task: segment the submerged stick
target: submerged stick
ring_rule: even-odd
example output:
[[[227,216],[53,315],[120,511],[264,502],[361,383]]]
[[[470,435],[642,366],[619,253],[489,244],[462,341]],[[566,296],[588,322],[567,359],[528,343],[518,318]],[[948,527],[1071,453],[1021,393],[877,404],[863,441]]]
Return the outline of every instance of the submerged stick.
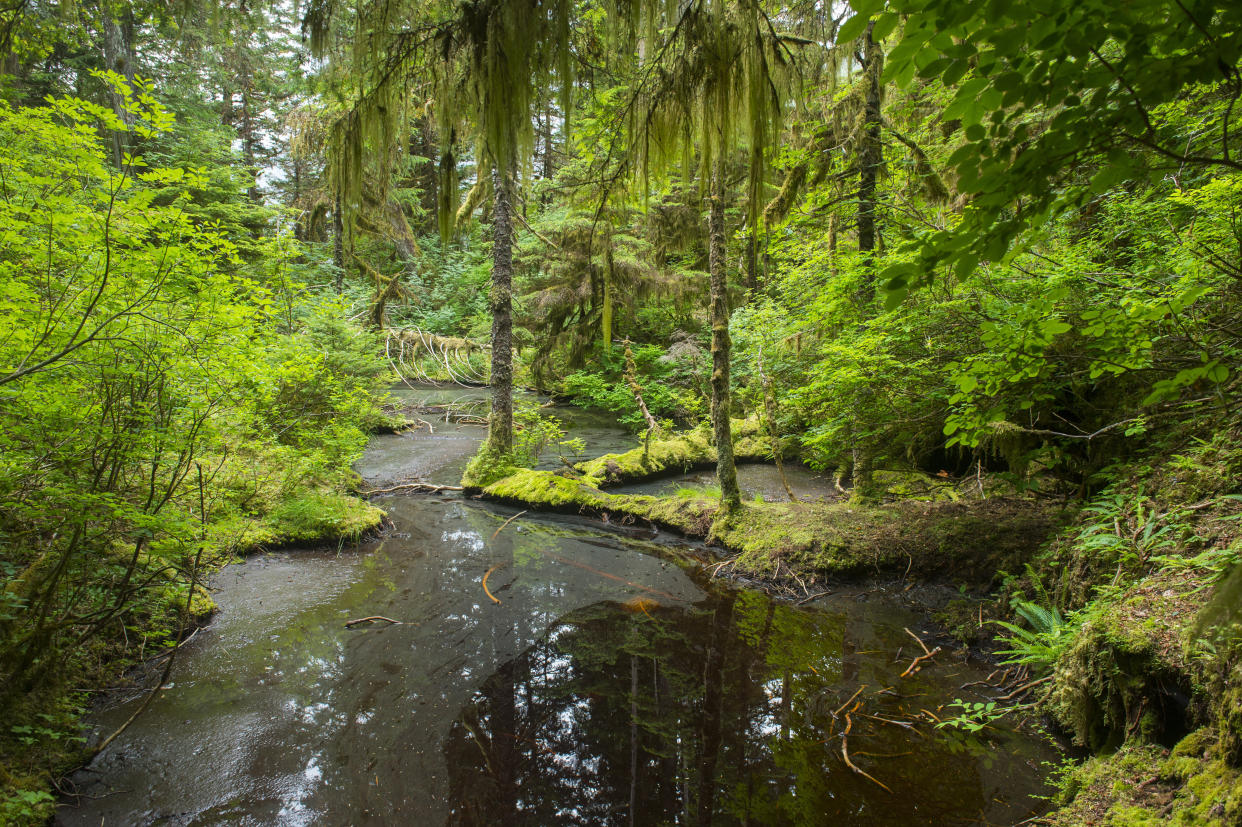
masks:
[[[832,717],[837,717],[850,703],[854,701],[857,696],[869,685],[863,684],[839,707],[832,713]]]
[[[511,523],[519,517],[527,513],[527,510],[523,510],[513,515],[504,522],[493,534],[490,539],[495,540],[498,535]]]
[[[930,655],[930,652],[923,641],[916,635],[907,627],[903,627],[904,631],[918,642],[920,646],[923,650],[925,654]]]
[[[491,573],[505,564],[497,564],[488,569],[483,576],[481,583],[484,591],[488,598],[495,604],[499,604],[502,602],[497,598],[496,598],[488,588],[487,581]]]
[[[866,778],[882,788],[891,794],[892,789],[855,765],[851,760],[849,756],[847,743],[848,735],[852,727],[852,721],[850,717],[850,713],[846,713],[846,727],[842,734],[842,745],[841,754],[846,765],[854,772]],[[853,711],[857,710],[859,706],[855,706]]]
[[[356,625],[381,621],[396,625],[402,625],[402,622],[383,616],[369,616],[366,617],[350,620],[345,623],[345,628],[351,628]]]
[[[926,654],[916,657],[901,675],[902,678],[912,674],[920,669],[921,662],[931,659],[941,651],[941,647],[938,646]]]

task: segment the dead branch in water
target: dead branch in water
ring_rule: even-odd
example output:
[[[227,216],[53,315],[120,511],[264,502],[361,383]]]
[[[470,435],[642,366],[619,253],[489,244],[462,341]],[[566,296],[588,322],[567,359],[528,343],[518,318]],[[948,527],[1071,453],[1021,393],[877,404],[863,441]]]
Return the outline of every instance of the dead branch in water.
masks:
[[[918,642],[925,654],[929,655],[931,654],[924,642],[907,627],[903,627],[904,631]]]
[[[941,651],[941,647],[938,646],[926,654],[916,657],[901,675],[901,677],[905,677],[914,673],[921,669],[921,662],[931,659]]]
[[[495,540],[498,535],[511,523],[519,517],[527,513],[527,511],[523,510],[513,515],[504,522],[493,534],[490,539]]]
[[[832,713],[832,717],[837,717],[850,703],[854,701],[857,697],[869,685],[863,684],[839,707]]]
[[[402,483],[388,488],[367,490],[362,493],[368,496],[399,491],[420,491],[434,493],[445,491],[463,491],[463,486],[439,485],[420,482]]]
[[[846,713],[846,726],[842,734],[842,745],[841,754],[846,765],[854,772],[866,778],[890,793],[893,791],[885,784],[858,767],[851,761],[848,751],[848,735],[852,727],[852,720],[849,713]],[[860,701],[850,712],[857,711],[861,705]]]
[[[1052,680],[1052,676],[1048,676],[1043,678],[1028,682],[1022,685],[1005,695],[998,697],[996,701],[1007,701],[1012,700],[1028,691],[1036,686],[1040,685]]]
[[[366,623],[382,622],[386,622],[393,625],[402,625],[402,622],[383,616],[369,616],[366,617],[350,620],[344,624],[346,628],[351,628],[354,626]]]
[[[497,569],[505,565],[502,563],[493,566],[486,571],[482,578],[481,583],[483,589],[488,598],[495,604],[499,604],[502,602],[497,598],[496,598],[488,588],[487,581],[490,575]]]

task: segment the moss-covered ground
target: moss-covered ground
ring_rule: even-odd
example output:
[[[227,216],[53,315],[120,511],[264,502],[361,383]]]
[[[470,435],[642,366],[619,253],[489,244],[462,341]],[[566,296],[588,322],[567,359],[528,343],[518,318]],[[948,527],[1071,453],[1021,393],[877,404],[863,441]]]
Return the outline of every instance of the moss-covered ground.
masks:
[[[1242,580],[1233,571],[1242,551],[1242,457],[1236,436],[1220,434],[1117,476],[1120,481],[1096,496],[1071,524],[1033,560],[1030,579],[1042,578],[1041,598],[1065,611],[1067,632],[1054,650],[1039,707],[1069,738],[1094,756],[1064,774],[1050,823],[1058,825],[1242,825],[1242,642],[1237,609]]]

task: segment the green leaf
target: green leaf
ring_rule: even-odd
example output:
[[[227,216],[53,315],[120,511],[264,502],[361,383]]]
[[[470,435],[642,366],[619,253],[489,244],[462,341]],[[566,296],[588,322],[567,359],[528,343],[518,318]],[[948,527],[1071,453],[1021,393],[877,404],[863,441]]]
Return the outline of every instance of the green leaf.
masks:
[[[869,14],[858,13],[843,24],[838,31],[836,39],[836,43],[846,43],[857,39],[863,34],[869,21]]]

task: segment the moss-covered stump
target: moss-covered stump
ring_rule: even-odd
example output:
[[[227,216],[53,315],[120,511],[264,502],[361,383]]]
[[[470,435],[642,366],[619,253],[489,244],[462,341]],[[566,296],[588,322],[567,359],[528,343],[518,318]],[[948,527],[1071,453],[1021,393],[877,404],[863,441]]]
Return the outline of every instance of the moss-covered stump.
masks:
[[[1052,687],[1044,704],[1054,719],[1071,734],[1075,742],[1096,751],[1115,748],[1124,742],[1162,742],[1185,732],[1187,706],[1191,685],[1181,632],[1192,622],[1202,599],[1199,580],[1186,572],[1161,572],[1144,579],[1086,619],[1055,666]]]
[[[1045,817],[1044,823],[1065,827],[1080,827],[1084,825],[1113,825],[1117,827],[1134,827],[1150,825],[1176,825],[1205,827],[1242,824],[1242,771],[1219,758],[1215,735],[1210,728],[1203,728],[1185,737],[1171,750],[1154,745],[1130,745],[1108,755],[1095,757],[1070,771],[1062,780],[1061,790],[1053,802],[1060,808]]]
[[[597,487],[605,487],[637,482],[666,474],[679,473],[714,465],[718,458],[708,429],[704,427],[689,431],[655,436],[639,447],[620,454],[609,454],[575,465],[575,469],[582,473],[589,483]],[[736,420],[732,421],[735,459],[742,462],[770,460],[770,444],[766,437],[761,436],[758,420]]]
[[[1057,525],[1054,511],[1030,501],[992,500],[969,503],[897,503],[876,507],[861,507],[838,503],[748,503],[726,520],[717,520],[718,500],[706,497],[620,495],[607,493],[590,482],[550,472],[521,469],[478,489],[485,497],[525,507],[591,515],[627,522],[645,520],[691,537],[712,541],[739,555],[735,570],[760,577],[778,577],[792,574],[805,579],[903,571],[986,584],[1001,571],[1018,569]]]

